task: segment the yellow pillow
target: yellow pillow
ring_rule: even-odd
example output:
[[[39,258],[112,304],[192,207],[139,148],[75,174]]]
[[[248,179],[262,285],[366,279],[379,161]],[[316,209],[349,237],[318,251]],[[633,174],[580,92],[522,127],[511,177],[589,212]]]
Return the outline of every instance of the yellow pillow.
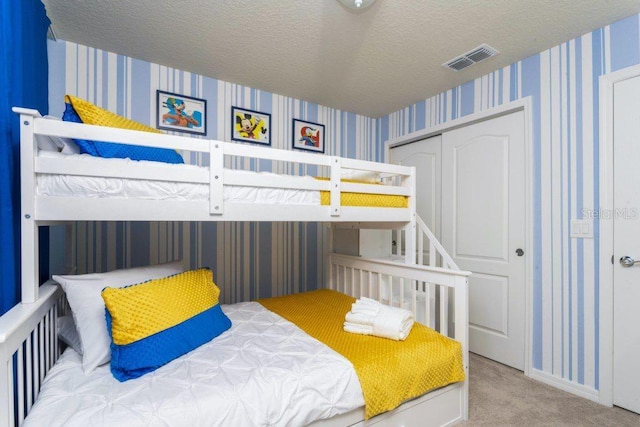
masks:
[[[111,337],[111,370],[115,378],[122,381],[138,377],[152,371],[178,357],[215,338],[231,326],[231,322],[222,311],[219,302],[219,289],[213,281],[212,273],[209,269],[203,268],[122,288],[106,288],[101,292],[106,306],[107,327]]]
[[[117,128],[157,133],[163,133],[158,130],[127,118],[121,116],[99,107],[83,99],[70,95],[65,95],[65,102],[71,105],[82,121],[82,123],[87,124]]]

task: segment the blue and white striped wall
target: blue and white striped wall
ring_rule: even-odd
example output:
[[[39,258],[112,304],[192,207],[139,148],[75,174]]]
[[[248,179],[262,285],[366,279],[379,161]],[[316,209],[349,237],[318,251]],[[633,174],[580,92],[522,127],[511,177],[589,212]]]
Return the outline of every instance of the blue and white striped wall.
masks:
[[[486,110],[530,95],[533,101],[534,229],[533,338],[532,358],[533,368],[570,384],[576,384],[588,391],[599,389],[599,299],[599,223],[595,219],[593,239],[570,239],[570,219],[583,217],[583,210],[598,210],[599,204],[598,193],[599,75],[640,63],[640,16],[634,15],[528,58],[378,119],[378,156],[382,153],[385,141],[413,132],[433,127],[460,117]]]
[[[208,136],[229,141],[230,109],[233,105],[272,113],[273,147],[290,148],[291,118],[295,117],[326,124],[328,133],[327,153],[370,160],[383,160],[384,141],[529,96],[533,97],[534,201],[533,367],[540,372],[587,390],[598,390],[599,338],[598,297],[599,227],[596,219],[593,239],[570,239],[569,232],[570,219],[583,217],[583,211],[599,209],[598,191],[598,76],[640,63],[640,16],[634,15],[378,119],[373,119],[289,98],[66,42],[50,42],[50,113],[61,116],[64,93],[74,94],[139,121],[153,125],[156,88],[208,99]],[[323,230],[318,224],[222,223],[185,224],[181,223],[78,223],[69,237],[73,244],[72,263],[80,272],[96,271],[175,258],[187,258],[192,266],[212,265],[227,302],[314,288],[323,281]],[[190,158],[191,163],[207,164],[206,158]],[[236,165],[243,168],[260,168],[251,162]],[[307,169],[297,173],[314,173]]]
[[[216,283],[221,287],[223,302],[233,302],[317,288],[324,280],[324,228],[319,223],[163,223],[150,222],[86,223],[75,224],[66,238],[72,245],[68,265],[57,268],[76,268],[77,273],[100,271],[159,262],[180,258],[188,260],[191,267],[212,266]],[[326,154],[377,161],[376,140],[376,121],[370,118],[218,80],[64,41],[50,42],[48,48],[50,67],[50,114],[61,117],[64,107],[64,94],[76,95],[117,113],[155,127],[156,89],[207,99],[207,138],[230,141],[231,106],[236,106],[271,113],[272,147],[291,149],[291,118],[298,118],[326,125]],[[232,166],[240,169],[270,170],[272,165],[237,159]],[[315,167],[300,167],[289,171],[284,164],[276,163],[273,172],[316,175]],[[52,233],[52,253],[59,252],[64,231],[57,230]],[[192,155],[185,159],[188,163],[208,165],[206,156]]]

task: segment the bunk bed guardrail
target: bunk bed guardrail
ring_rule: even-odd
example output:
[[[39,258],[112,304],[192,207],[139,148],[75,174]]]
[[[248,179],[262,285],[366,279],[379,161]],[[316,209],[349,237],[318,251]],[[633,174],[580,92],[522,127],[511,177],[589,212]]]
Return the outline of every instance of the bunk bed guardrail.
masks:
[[[166,168],[147,162],[125,170],[108,166],[80,165],[70,170],[69,165],[54,158],[39,158],[34,154],[37,150],[34,136],[42,135],[153,147],[208,154],[210,168],[180,172],[180,176],[172,177],[172,181],[210,185],[210,193],[208,215],[223,217],[225,213],[222,190],[224,185],[229,185],[326,191],[330,192],[330,205],[324,208],[328,214],[326,221],[344,221],[340,196],[342,192],[406,196],[410,199],[408,209],[388,209],[399,221],[409,221],[415,189],[415,169],[410,167],[318,154],[226,142],[89,125],[42,118],[36,110],[13,107],[13,111],[20,114],[21,130],[21,165],[28,177],[44,173],[167,181]],[[288,175],[248,176],[225,166],[226,156],[319,166],[329,170],[328,180],[318,180],[314,182],[299,182]],[[399,177],[397,185],[379,185],[363,182],[345,182],[341,180],[343,170],[355,170],[379,173],[383,177]],[[359,221],[388,221],[394,219],[372,216],[368,220],[366,216]],[[246,219],[264,220],[264,214],[260,213]],[[42,219],[48,219],[46,212],[41,212]],[[237,211],[231,220],[238,220]]]

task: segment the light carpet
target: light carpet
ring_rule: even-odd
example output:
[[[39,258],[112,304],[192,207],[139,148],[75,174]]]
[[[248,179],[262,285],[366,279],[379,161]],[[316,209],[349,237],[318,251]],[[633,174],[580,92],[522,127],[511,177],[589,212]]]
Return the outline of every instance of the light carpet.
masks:
[[[640,426],[640,415],[617,407],[609,408],[583,398],[571,394],[526,377],[522,372],[474,354],[470,354],[470,420],[459,425],[465,426],[635,426]]]

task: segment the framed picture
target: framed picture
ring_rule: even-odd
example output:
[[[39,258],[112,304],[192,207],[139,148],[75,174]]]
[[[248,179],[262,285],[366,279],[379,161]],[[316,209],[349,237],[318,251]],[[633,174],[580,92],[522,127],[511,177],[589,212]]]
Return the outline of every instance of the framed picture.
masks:
[[[231,139],[235,141],[247,142],[266,145],[271,145],[271,114],[265,113],[233,106],[231,112],[231,124],[232,132]]]
[[[292,144],[293,148],[310,151],[324,153],[325,149],[325,127],[324,125],[297,119],[293,119],[293,133]]]
[[[167,92],[161,90],[157,90],[156,115],[156,127],[163,130],[184,132],[201,135],[206,135],[206,100],[186,96]]]

